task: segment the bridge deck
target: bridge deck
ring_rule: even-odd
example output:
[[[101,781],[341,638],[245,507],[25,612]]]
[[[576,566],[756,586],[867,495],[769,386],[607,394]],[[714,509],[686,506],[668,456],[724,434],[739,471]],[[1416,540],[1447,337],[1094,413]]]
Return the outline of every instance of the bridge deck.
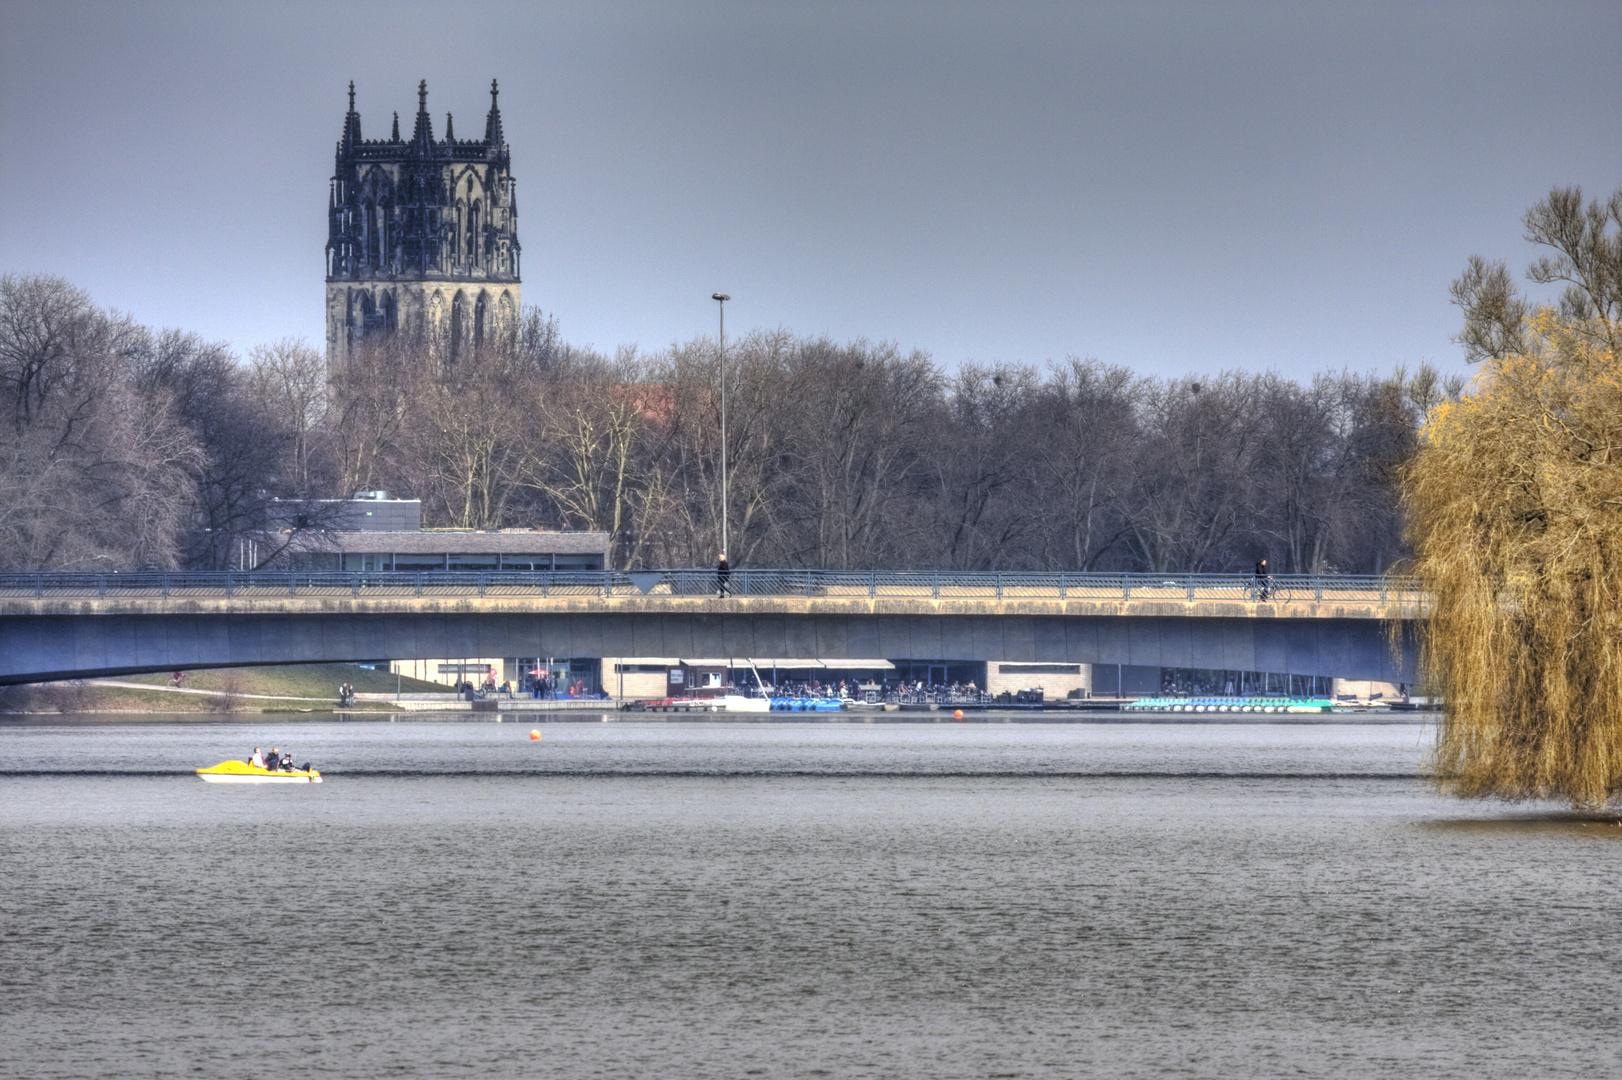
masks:
[[[1422,617],[1421,595],[1404,583],[1372,578],[1279,578],[1269,599],[1262,602],[1245,576],[909,574],[753,570],[732,575],[730,597],[717,597],[714,571],[560,573],[0,575],[0,684],[212,666],[468,656],[771,656],[929,658],[1197,667],[1406,680],[1411,648],[1394,655],[1393,624]]]
[[[514,572],[333,574],[329,573],[0,574],[0,614],[27,615],[49,614],[493,611],[497,612],[739,612],[798,614],[1006,614],[1409,619],[1421,614],[1422,597],[1413,581],[1369,576],[1293,576],[1276,578],[1265,601],[1248,575],[1197,575],[922,573],[751,570],[734,572],[721,599],[714,571],[667,571],[542,573]]]

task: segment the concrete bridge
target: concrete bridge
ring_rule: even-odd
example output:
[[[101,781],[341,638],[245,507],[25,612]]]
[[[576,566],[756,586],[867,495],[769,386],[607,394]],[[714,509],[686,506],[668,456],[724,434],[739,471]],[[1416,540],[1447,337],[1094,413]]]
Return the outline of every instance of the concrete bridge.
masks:
[[[1265,598],[1244,575],[733,571],[723,598],[713,570],[341,574],[261,572],[0,575],[0,684],[222,667],[460,656],[778,656],[1110,664],[1259,671],[1412,682],[1412,624],[1423,615],[1423,598],[1412,581],[1350,576],[1280,576]],[[1392,649],[1393,623],[1404,647]]]

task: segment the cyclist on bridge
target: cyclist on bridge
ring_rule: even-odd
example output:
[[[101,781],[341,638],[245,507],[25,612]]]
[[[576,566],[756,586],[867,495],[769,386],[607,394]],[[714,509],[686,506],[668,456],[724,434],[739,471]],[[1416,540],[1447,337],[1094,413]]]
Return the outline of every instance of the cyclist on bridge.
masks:
[[[1264,555],[1256,562],[1254,570],[1254,586],[1256,594],[1261,602],[1266,602],[1270,597],[1272,590],[1272,579],[1269,569],[1268,561]]]

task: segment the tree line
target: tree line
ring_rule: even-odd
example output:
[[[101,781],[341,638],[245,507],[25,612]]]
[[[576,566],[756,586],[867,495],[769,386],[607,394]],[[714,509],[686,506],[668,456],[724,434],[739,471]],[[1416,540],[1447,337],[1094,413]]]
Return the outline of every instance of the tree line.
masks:
[[[0,281],[0,398],[10,414],[0,429],[0,566],[10,569],[224,568],[273,561],[286,546],[290,504],[308,529],[324,527],[322,500],[375,489],[423,501],[425,525],[472,529],[528,527],[609,532],[616,567],[712,564],[719,552],[721,356],[714,339],[609,354],[563,342],[556,321],[531,308],[508,337],[447,365],[432,344],[399,335],[366,339],[335,372],[308,343],[289,339],[236,356],[228,346],[179,330],[154,330],[96,304],[60,277],[11,275]],[[893,343],[802,337],[778,329],[726,343],[730,558],[735,565],[878,569],[1234,571],[1266,554],[1276,571],[1380,573],[1406,557],[1397,482],[1427,412],[1461,388],[1428,368],[1377,375],[1325,371],[1299,381],[1274,372],[1159,378],[1079,357],[1044,366],[965,363],[953,371]]]

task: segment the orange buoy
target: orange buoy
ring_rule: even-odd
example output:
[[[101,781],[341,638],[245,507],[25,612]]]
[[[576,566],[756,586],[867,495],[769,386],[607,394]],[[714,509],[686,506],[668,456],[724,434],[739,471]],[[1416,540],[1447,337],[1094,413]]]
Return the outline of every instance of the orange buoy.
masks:
[[[964,715],[962,709],[954,710],[954,719],[958,720],[962,720]]]
[[[528,737],[533,741],[538,741],[542,739],[542,733],[536,729],[532,729]]]

